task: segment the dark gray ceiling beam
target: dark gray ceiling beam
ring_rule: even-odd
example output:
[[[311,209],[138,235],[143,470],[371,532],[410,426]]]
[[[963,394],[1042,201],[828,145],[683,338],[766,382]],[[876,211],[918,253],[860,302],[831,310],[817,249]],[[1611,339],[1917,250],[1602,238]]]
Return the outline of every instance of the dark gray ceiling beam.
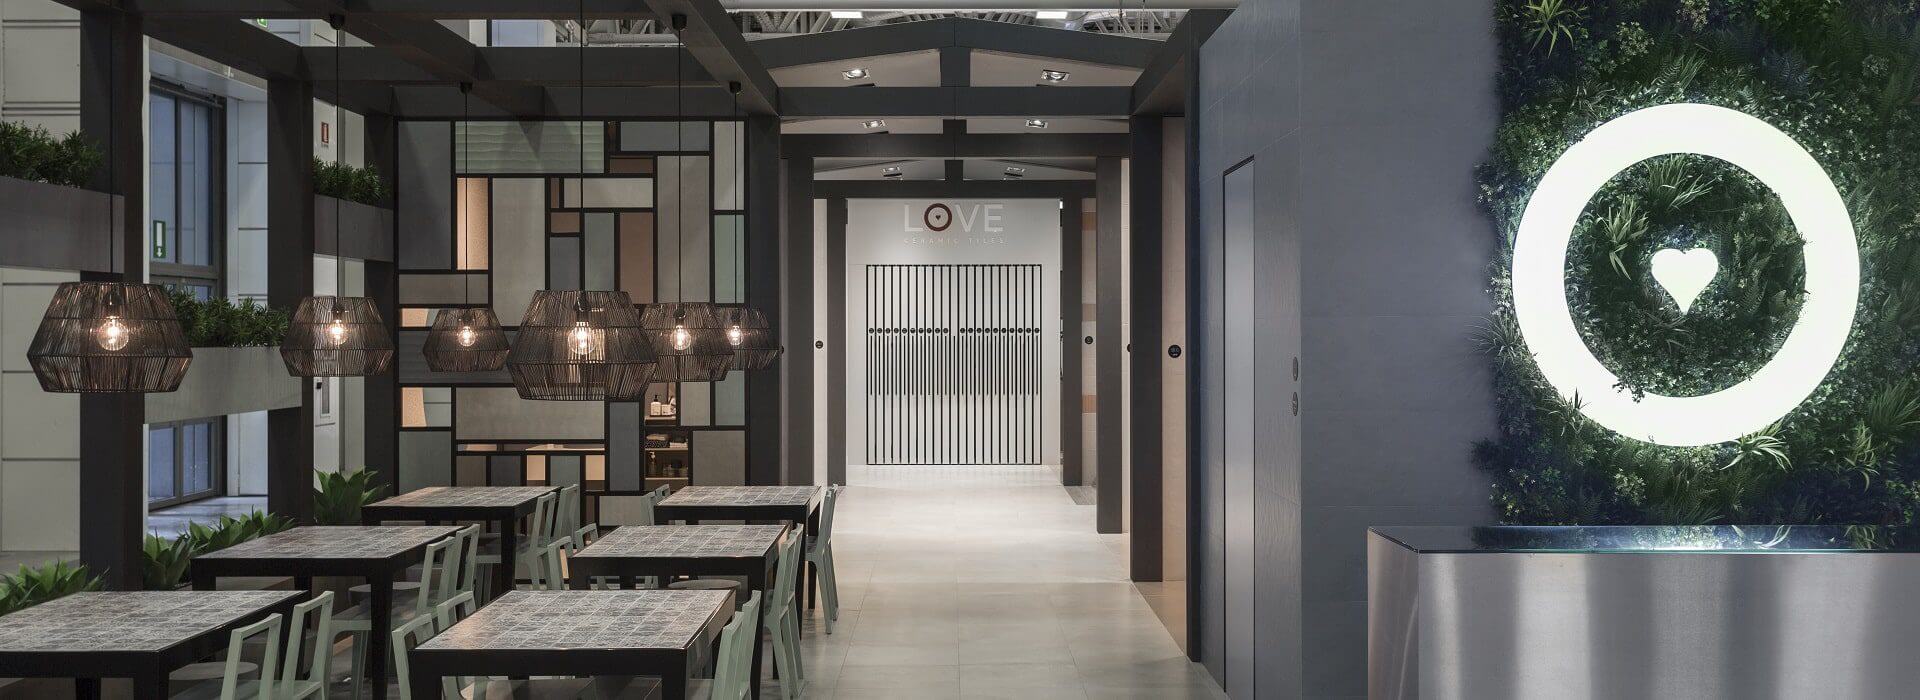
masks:
[[[678,38],[715,80],[739,83],[742,87],[739,97],[741,108],[748,114],[771,115],[779,114],[781,101],[779,88],[762,62],[750,47],[731,16],[723,9],[717,0],[645,0],[657,16],[665,18],[683,17],[686,25],[677,31]]]
[[[894,181],[852,180],[815,180],[813,196],[817,199],[858,198],[921,198],[942,199],[1057,198],[1092,197],[1094,192],[1094,182],[1090,180],[1022,181],[965,180],[954,182],[943,180],[898,180]]]
[[[669,117],[676,115],[674,89],[670,87],[596,87],[588,89],[584,103],[586,119]],[[460,119],[463,114],[462,100],[456,86],[429,84],[425,85],[398,85],[383,88],[391,93],[392,107],[389,113],[401,118],[422,119]],[[578,117],[581,109],[578,88],[569,84],[542,89],[543,107],[537,114],[512,113],[489,103],[474,99],[469,106],[472,118],[540,117],[547,119],[570,119]],[[710,85],[686,87],[679,113],[688,118],[726,118],[736,115],[730,95],[725,88]],[[358,83],[370,87],[379,87],[369,83]],[[356,83],[348,83],[349,91]]]
[[[538,115],[546,110],[540,87],[478,82],[484,65],[477,46],[436,21],[421,18],[369,15],[352,16],[342,0],[283,0],[297,10],[320,13],[324,16],[339,14],[346,15],[346,32],[376,47],[384,48],[400,59],[420,67],[437,79],[451,83],[474,82],[473,96],[513,114]]]
[[[647,86],[674,85],[677,76],[672,61],[677,56],[682,64],[678,75],[687,85],[717,84],[699,63],[686,53],[660,47],[591,48],[585,63],[585,82],[590,86]],[[529,83],[554,86],[579,84],[581,65],[573,48],[530,47],[477,47],[479,59],[474,82],[477,86],[488,82]],[[405,61],[384,47],[349,47],[341,57],[342,72],[346,81],[397,83],[447,83],[446,79],[422,66]],[[333,48],[307,47],[302,50],[313,81],[334,80]]]
[[[432,19],[573,19],[579,14],[578,2],[540,2],[533,0],[344,0],[344,9],[350,15]],[[98,5],[114,5],[150,18],[165,17],[225,17],[251,19],[260,18],[278,19],[289,18],[324,19],[327,13],[318,13],[310,6],[287,0],[119,0],[89,0]],[[642,0],[585,0],[585,13],[593,19],[650,19],[654,16]]]
[[[1179,114],[1184,112],[1186,92],[1194,87],[1188,84],[1188,59],[1225,20],[1232,11],[1203,9],[1189,11],[1143,70],[1132,88],[1132,114]]]
[[[1130,153],[1129,134],[1081,133],[1038,134],[962,134],[783,134],[781,141],[783,155],[787,157],[807,156],[815,158],[898,158],[902,159],[951,158],[1049,158],[1110,156],[1123,157]]]
[[[1107,34],[996,22],[967,18],[944,18],[936,20],[902,23],[753,41],[753,49],[770,69],[882,55],[954,47],[1144,69],[1162,42]]]
[[[782,90],[782,116],[794,118],[857,117],[1036,117],[1040,118],[1078,116],[1115,117],[1131,114],[1131,88],[1125,87],[871,87],[867,88],[787,88]]]
[[[155,39],[263,79],[307,80],[300,47],[261,28],[236,20],[197,20],[173,18],[169,19],[150,19],[144,22],[145,33]]]

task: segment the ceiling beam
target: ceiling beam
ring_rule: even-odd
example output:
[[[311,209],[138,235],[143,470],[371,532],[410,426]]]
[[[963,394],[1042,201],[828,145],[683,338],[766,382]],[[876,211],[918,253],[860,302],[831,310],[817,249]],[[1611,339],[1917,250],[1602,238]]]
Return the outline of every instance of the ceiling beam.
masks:
[[[779,89],[765,66],[750,47],[732,18],[716,0],[645,0],[658,17],[679,18],[685,24],[674,29],[681,42],[715,80],[740,83],[739,103],[746,114],[777,115],[781,106]]]
[[[586,119],[606,119],[671,117],[676,115],[675,90],[671,87],[588,87],[583,106],[577,87],[570,85],[548,87],[541,90],[543,109],[537,114],[510,113],[494,105],[476,100],[464,106],[457,87],[441,84],[384,86],[392,95],[391,114],[402,118],[425,119],[461,119],[465,113],[476,119],[537,117],[552,120],[577,119],[584,105]],[[745,116],[734,109],[732,97],[724,87],[708,86],[688,86],[682,92],[682,102],[677,113],[685,118],[706,119]],[[370,83],[357,83],[370,87],[381,87]],[[349,92],[356,83],[348,83]]]
[[[586,85],[598,87],[674,85],[677,76],[672,62],[677,58],[682,63],[677,78],[688,85],[718,84],[692,56],[663,47],[592,48],[584,65]],[[477,86],[487,83],[528,83],[557,86],[580,84],[582,64],[578,59],[578,47],[477,47],[478,61],[473,82]],[[383,47],[348,47],[341,57],[342,79],[349,81],[409,84],[449,82],[425,67],[401,59],[392,51]],[[332,81],[335,76],[331,47],[305,47],[302,52],[314,81]]]
[[[497,82],[478,82],[484,71],[484,62],[476,45],[434,20],[398,16],[348,15],[345,0],[283,0],[297,10],[320,13],[326,16],[340,15],[346,18],[346,32],[425,70],[436,79],[449,83],[474,82],[473,96],[511,113],[537,116],[546,110],[543,92],[538,86],[513,85]]]
[[[1132,88],[1132,114],[1179,114],[1185,112],[1186,92],[1193,87],[1188,84],[1188,60],[1225,20],[1231,10],[1192,10],[1187,13],[1136,80]]]
[[[754,50],[769,69],[953,47],[1144,69],[1163,42],[1116,35],[952,17],[928,21],[910,22],[758,40],[753,43]]]
[[[783,134],[781,138],[782,155],[787,157],[806,156],[817,158],[1048,158],[1113,156],[1124,157],[1130,154],[1130,135],[1100,133],[1023,134],[949,134]]]
[[[944,180],[909,180],[887,181],[861,180],[815,180],[813,196],[817,198],[921,198],[944,199],[1058,198],[1091,197],[1094,193],[1094,180],[1021,181],[965,180],[956,182]]]
[[[532,2],[528,0],[345,0],[341,4],[345,12],[352,15],[428,19],[573,19],[581,10],[576,2]],[[324,19],[328,13],[294,0],[118,0],[118,8],[148,17],[227,17],[243,19]],[[652,19],[653,15],[643,0],[584,0],[586,16],[596,19]],[[115,4],[112,0],[88,0],[102,5]]]
[[[1131,87],[868,87],[864,88],[787,88],[782,91],[782,116],[792,118],[865,117],[1033,117],[1040,118],[1077,116],[1116,117],[1129,115],[1131,106]]]

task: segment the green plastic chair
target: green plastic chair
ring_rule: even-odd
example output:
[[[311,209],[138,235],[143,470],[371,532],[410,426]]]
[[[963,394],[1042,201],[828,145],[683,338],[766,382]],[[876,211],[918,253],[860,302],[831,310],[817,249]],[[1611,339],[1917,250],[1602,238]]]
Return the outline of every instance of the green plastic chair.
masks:
[[[814,569],[824,614],[823,620],[825,632],[831,635],[838,612],[837,582],[831,548],[831,536],[835,505],[839,488],[829,487],[821,508],[819,533],[808,543],[805,559]]]
[[[403,597],[396,591],[392,612],[395,629],[403,627],[412,619],[425,618],[431,620],[432,592],[436,590],[436,577],[443,581],[460,570],[457,565],[460,538],[454,535],[429,544],[422,555],[420,589],[412,595]],[[353,636],[353,654],[351,676],[354,682],[354,699],[359,700],[365,687],[366,635],[374,633],[370,599],[336,616],[339,633]]]
[[[791,700],[801,696],[806,681],[798,648],[799,614],[796,599],[795,579],[804,546],[805,528],[797,524],[789,533],[787,541],[781,548],[776,569],[777,573],[767,604],[765,628],[773,645],[775,668],[781,679],[780,687],[783,700]]]
[[[275,612],[255,623],[234,630],[231,634],[226,656],[224,674],[218,687],[210,683],[199,684],[171,697],[177,700],[241,700],[248,697],[257,700],[276,700],[275,679],[278,673],[282,616]],[[259,663],[259,679],[242,681],[243,666],[242,659],[247,640],[256,636],[265,636],[264,650]]]
[[[408,659],[409,653],[413,648],[433,637],[436,633],[435,627],[436,621],[432,615],[420,615],[392,630],[391,644],[394,673],[399,685],[399,696],[401,700],[412,700]]]
[[[562,565],[564,553],[571,545],[571,539],[562,537],[554,539],[536,551],[529,563],[529,586],[524,590],[563,590],[567,588]]]
[[[288,625],[287,646],[277,698],[281,700],[300,700],[311,697],[325,699],[332,657],[330,642],[333,638],[333,612],[334,592],[324,591],[305,602],[296,605]],[[312,657],[306,678],[302,679],[299,672],[303,656],[310,653]],[[314,620],[311,648],[307,646],[306,624],[310,616]]]
[[[521,567],[530,567],[532,563],[531,556],[555,538],[555,524],[557,513],[558,492],[547,492],[536,499],[534,511],[530,515],[527,535],[518,541],[514,558],[517,578]],[[478,554],[477,563],[490,566],[499,566],[503,561],[498,553]],[[538,574],[534,568],[528,568],[529,579]]]
[[[724,628],[720,637],[716,658],[714,678],[705,684],[707,688],[706,700],[749,700],[752,683],[752,658],[758,638],[755,622],[762,601],[760,591],[755,591]]]

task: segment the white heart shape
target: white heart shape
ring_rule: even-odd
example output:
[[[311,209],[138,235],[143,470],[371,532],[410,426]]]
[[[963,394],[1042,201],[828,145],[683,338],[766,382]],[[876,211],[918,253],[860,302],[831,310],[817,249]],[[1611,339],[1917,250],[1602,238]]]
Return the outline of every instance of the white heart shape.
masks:
[[[1710,249],[1702,248],[1683,250],[1668,248],[1655,252],[1651,260],[1653,278],[1672,298],[1683,314],[1688,312],[1692,304],[1717,275],[1718,267],[1717,257]]]

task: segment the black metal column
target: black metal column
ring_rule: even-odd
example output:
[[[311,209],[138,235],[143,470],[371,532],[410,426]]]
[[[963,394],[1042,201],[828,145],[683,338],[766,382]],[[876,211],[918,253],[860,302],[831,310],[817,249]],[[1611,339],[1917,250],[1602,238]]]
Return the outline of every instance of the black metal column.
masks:
[[[848,219],[848,202],[844,197],[826,201],[826,249],[827,321],[826,337],[828,348],[826,385],[828,393],[826,440],[829,478],[836,484],[846,484],[848,435],[847,426],[847,354],[846,235]]]
[[[1083,300],[1082,293],[1083,199],[1078,197],[1063,198],[1061,215],[1060,296],[1059,309],[1061,317],[1060,396],[1060,433],[1062,486],[1079,486],[1084,483],[1083,472],[1084,437],[1082,424],[1084,395],[1082,349]]]
[[[397,486],[398,468],[399,394],[397,363],[384,374],[364,378],[363,437],[364,467],[377,470],[382,483]],[[398,231],[390,231],[389,239],[395,242],[395,248],[388,251],[388,261],[366,261],[364,265],[365,293],[377,303],[393,342],[398,345],[399,312],[398,301],[397,254]],[[364,117],[363,161],[389,184],[397,182],[397,122],[391,114],[367,113]],[[394,203],[390,196],[383,206],[392,207]]]
[[[1096,274],[1095,331],[1094,335],[1096,395],[1096,530],[1104,535],[1124,532],[1122,495],[1125,491],[1122,451],[1125,445],[1125,428],[1120,419],[1123,411],[1122,390],[1122,353],[1125,340],[1122,328],[1121,299],[1126,292],[1122,284],[1122,202],[1124,195],[1122,184],[1124,164],[1120,158],[1104,157],[1096,160],[1096,193],[1097,205],[1095,255]]]
[[[780,176],[780,125],[777,117],[750,117],[745,124],[747,234],[745,247],[746,303],[762,311],[776,330],[787,327],[781,303]],[[781,470],[786,446],[779,431],[784,375],[791,371],[790,357],[811,362],[811,352],[789,344],[786,355],[773,369],[747,372],[746,398],[747,448],[747,481],[751,484],[783,484]],[[811,470],[803,474],[789,474],[784,484],[810,484]]]
[[[273,308],[290,309],[313,290],[314,246],[314,196],[312,170],[313,86],[301,80],[269,80],[267,113],[268,129],[268,301]],[[314,449],[314,379],[307,380],[301,406],[268,411],[268,510],[304,523],[311,520]]]
[[[1135,581],[1161,581],[1163,577],[1163,530],[1162,387],[1161,364],[1164,350],[1160,346],[1164,290],[1162,276],[1162,117],[1156,115],[1131,118],[1133,152],[1130,162],[1128,293],[1132,295],[1128,318],[1129,417],[1128,444],[1131,481],[1128,531],[1131,579]]]
[[[814,471],[814,421],[818,420],[813,405],[815,386],[814,365],[816,334],[813,324],[814,272],[813,159],[809,157],[783,158],[781,253],[784,261],[781,335],[786,352],[781,359],[785,380],[783,433],[786,449],[783,471],[789,481],[804,473],[809,482]]]
[[[146,158],[142,115],[145,102],[145,46],[139,17],[115,12],[82,12],[81,33],[81,130],[107,151],[108,162],[95,174],[93,188],[123,196],[115,218],[115,272],[85,274],[83,280],[145,282],[144,170]],[[113,590],[138,590],[141,586],[141,547],[145,529],[144,396],[137,394],[81,394],[80,404],[80,558],[93,574],[103,576],[106,587]]]

